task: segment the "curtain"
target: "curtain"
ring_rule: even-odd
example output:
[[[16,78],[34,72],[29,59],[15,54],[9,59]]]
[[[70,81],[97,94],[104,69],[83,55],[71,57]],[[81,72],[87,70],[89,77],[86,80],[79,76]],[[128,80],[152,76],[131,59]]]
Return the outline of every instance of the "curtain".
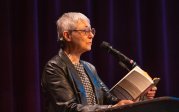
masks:
[[[2,0],[0,3],[1,12],[0,23],[0,50],[1,54],[0,63],[1,70],[0,87],[0,108],[1,112],[43,112],[43,101],[41,97],[40,80],[43,68],[46,62],[56,54],[58,53],[59,47],[57,40],[56,25],[56,21],[64,12],[80,12],[86,15],[91,20],[91,24],[97,31],[93,41],[92,50],[86,53],[82,56],[82,59],[88,61],[96,66],[98,73],[101,78],[109,88],[111,87],[125,75],[128,72],[119,65],[117,59],[100,48],[101,41],[107,41],[116,49],[135,61],[136,61],[139,66],[151,75],[151,77],[160,77],[161,79],[158,85],[157,97],[162,96],[179,96],[179,91],[177,88],[179,73],[178,66],[179,58],[179,50],[177,46],[179,42],[179,16],[178,9],[179,1],[175,0]]]

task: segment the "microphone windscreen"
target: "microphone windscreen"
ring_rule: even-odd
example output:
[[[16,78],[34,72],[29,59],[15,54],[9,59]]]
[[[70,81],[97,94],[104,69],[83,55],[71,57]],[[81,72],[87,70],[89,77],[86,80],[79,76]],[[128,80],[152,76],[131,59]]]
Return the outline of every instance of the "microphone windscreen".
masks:
[[[109,49],[110,48],[110,44],[107,42],[103,41],[100,46],[102,48]]]

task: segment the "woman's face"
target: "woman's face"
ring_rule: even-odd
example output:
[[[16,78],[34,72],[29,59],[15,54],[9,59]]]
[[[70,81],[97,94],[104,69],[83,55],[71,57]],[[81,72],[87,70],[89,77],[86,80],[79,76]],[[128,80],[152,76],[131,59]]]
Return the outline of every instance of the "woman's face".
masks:
[[[94,35],[91,30],[91,27],[89,23],[85,21],[79,21],[76,26],[76,29],[72,30],[71,31],[70,35],[68,36],[71,36],[71,41],[69,42],[72,50],[75,51],[77,51],[79,53],[83,53],[87,51],[90,51],[91,49],[92,42]]]

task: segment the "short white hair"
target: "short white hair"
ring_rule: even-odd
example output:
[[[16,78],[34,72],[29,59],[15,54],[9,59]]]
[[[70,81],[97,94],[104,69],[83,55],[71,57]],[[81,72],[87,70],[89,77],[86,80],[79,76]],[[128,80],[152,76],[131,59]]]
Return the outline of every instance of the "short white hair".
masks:
[[[63,32],[65,31],[74,30],[76,27],[76,23],[80,20],[82,20],[88,22],[90,25],[90,21],[89,18],[87,18],[84,14],[77,12],[67,12],[69,13],[65,13],[57,20],[56,24],[57,26],[58,40],[61,40],[63,37]]]

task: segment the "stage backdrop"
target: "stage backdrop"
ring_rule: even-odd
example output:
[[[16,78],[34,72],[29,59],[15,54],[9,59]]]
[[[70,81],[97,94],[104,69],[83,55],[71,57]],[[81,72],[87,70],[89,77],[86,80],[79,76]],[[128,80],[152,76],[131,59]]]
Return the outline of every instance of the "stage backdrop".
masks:
[[[160,77],[161,81],[158,85],[158,90],[157,97],[162,96],[174,96],[179,97],[179,92],[178,88],[179,82],[179,64],[178,66],[179,58],[179,12],[179,0],[1,0],[0,5],[0,53],[0,66],[1,70],[0,87],[0,108],[1,112],[42,112],[42,103],[40,89],[40,79],[43,67],[50,58],[58,52],[59,46],[57,42],[56,21],[63,13],[72,11],[81,12],[88,16],[91,21],[92,27],[96,28],[97,32],[94,39],[91,52],[84,54],[82,58],[83,59],[90,62],[96,66],[99,75],[109,88],[124,76],[127,72],[126,70],[119,66],[117,60],[112,56],[99,47],[102,41],[107,41],[115,48],[130,58],[136,61],[139,66],[146,71],[153,77]]]

